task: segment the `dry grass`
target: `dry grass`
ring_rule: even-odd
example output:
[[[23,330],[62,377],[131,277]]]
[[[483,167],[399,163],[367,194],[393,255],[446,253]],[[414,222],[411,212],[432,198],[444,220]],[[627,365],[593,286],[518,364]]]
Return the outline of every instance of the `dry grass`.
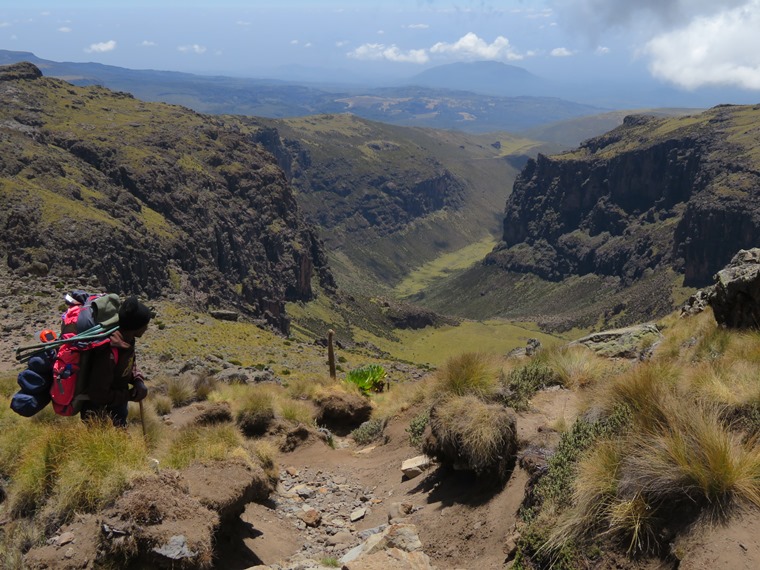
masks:
[[[308,402],[284,399],[278,402],[279,415],[285,420],[296,425],[300,424],[309,425],[313,425],[316,417],[315,407]]]
[[[469,468],[479,473],[490,468],[498,457],[503,456],[509,445],[510,440],[514,437],[508,414],[499,406],[485,403],[473,395],[451,398],[437,408],[435,417],[430,418],[431,427],[445,445],[449,444],[460,450]]]
[[[583,388],[595,384],[610,374],[615,365],[609,360],[598,356],[591,350],[583,346],[576,345],[548,351],[546,358],[547,365],[554,370],[557,378],[565,388]]]
[[[167,415],[171,412],[172,408],[172,401],[170,397],[166,395],[162,394],[158,394],[147,400],[152,404],[155,411],[158,415],[162,416]]]
[[[20,519],[8,523],[0,528],[0,567],[4,570],[25,570],[28,566],[23,562],[24,554],[33,547],[42,546],[45,542],[44,528],[31,519]]]
[[[12,479],[9,489],[8,505],[10,511],[17,514],[35,512],[46,504],[48,512],[60,519],[66,519],[75,511],[93,512],[101,508],[116,497],[126,486],[131,477],[137,472],[147,470],[146,447],[141,437],[135,437],[126,430],[116,428],[109,422],[67,422],[66,424],[42,426],[33,433],[25,432],[22,448],[10,474]]]
[[[276,485],[279,480],[279,468],[277,460],[279,453],[278,449],[272,442],[265,440],[256,440],[249,444],[248,448],[259,463],[272,484]]]
[[[482,353],[468,352],[449,358],[445,363],[435,374],[435,390],[438,395],[444,396],[448,395],[459,396],[472,395],[482,398],[487,397],[495,392],[498,384],[498,367],[492,356]]]
[[[251,436],[260,435],[264,433],[275,415],[274,404],[275,398],[271,390],[264,386],[254,386],[249,389],[240,403],[236,416],[236,422],[246,435]]]
[[[198,399],[196,388],[197,379],[189,375],[182,375],[178,376],[160,376],[155,379],[154,389],[150,391],[154,396],[164,395],[169,398],[173,407],[182,407]]]
[[[181,469],[196,461],[219,461],[235,456],[242,456],[251,459],[245,450],[242,436],[236,427],[228,424],[208,427],[190,427],[183,429],[170,445],[162,463],[171,468]]]

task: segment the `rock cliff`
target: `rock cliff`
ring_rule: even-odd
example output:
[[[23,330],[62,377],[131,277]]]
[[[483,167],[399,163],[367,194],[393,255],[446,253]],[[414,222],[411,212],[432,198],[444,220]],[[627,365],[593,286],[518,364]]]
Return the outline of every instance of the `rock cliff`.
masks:
[[[511,271],[532,273],[555,282],[571,275],[593,274],[618,277],[629,285],[650,270],[669,267],[684,275],[685,285],[700,286],[710,282],[713,274],[726,264],[739,249],[755,246],[760,224],[760,143],[760,106],[719,106],[698,115],[675,118],[628,116],[623,125],[605,135],[586,141],[577,150],[549,157],[541,155],[529,161],[517,179],[506,206],[503,240],[485,260]]]
[[[288,324],[284,309],[285,300],[308,300],[313,296],[312,280],[317,274],[328,289],[333,283],[322,247],[312,228],[304,222],[292,190],[273,157],[252,140],[250,131],[235,118],[206,117],[181,107],[141,102],[124,93],[115,93],[99,87],[79,88],[58,80],[44,78],[31,63],[0,68],[0,241],[3,259],[15,272],[93,277],[111,291],[141,293],[151,296],[182,292],[204,306],[236,306],[286,331]]]

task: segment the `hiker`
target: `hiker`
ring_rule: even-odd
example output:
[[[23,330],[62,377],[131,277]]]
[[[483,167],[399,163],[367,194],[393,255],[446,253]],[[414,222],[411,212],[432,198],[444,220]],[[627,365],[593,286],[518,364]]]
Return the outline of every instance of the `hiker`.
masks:
[[[139,402],[146,397],[148,391],[142,375],[137,368],[135,360],[135,343],[146,331],[153,312],[135,297],[131,296],[122,303],[119,309],[119,330],[110,335],[110,343],[93,350],[90,355],[87,394],[90,398],[82,404],[81,417],[86,420],[96,416],[109,416],[115,426],[126,427],[129,401]]]

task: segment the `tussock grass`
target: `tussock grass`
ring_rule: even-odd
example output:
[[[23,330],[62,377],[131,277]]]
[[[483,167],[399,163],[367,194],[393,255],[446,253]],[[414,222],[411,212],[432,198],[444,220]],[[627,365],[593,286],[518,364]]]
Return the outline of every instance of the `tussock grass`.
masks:
[[[760,448],[753,445],[745,445],[723,425],[718,409],[678,402],[668,417],[668,424],[661,429],[648,433],[638,433],[632,437],[622,467],[620,486],[621,493],[630,494],[632,489],[640,490],[648,499],[660,503],[671,500],[691,500],[708,506],[721,516],[734,504],[748,503],[760,507]]]
[[[236,422],[246,435],[251,436],[260,435],[264,433],[275,416],[274,401],[274,396],[272,391],[262,386],[254,386],[249,389],[241,402],[236,415]]]
[[[461,396],[472,395],[482,398],[489,397],[495,392],[497,387],[498,369],[493,357],[484,353],[472,352],[467,352],[449,358],[435,374],[435,392],[441,396]]]
[[[13,514],[33,513],[46,504],[49,512],[59,519],[66,519],[75,511],[93,512],[103,507],[121,492],[135,473],[147,469],[145,444],[141,437],[135,437],[126,430],[116,428],[109,422],[69,422],[64,425],[42,426],[32,432],[26,430],[18,457],[10,470],[11,481],[8,500],[9,509]]]
[[[164,378],[162,383],[165,387],[167,396],[169,397],[174,407],[182,407],[192,402],[196,399],[195,384],[195,380],[188,376],[174,376]]]
[[[286,394],[293,399],[313,399],[319,394],[329,387],[335,387],[336,381],[327,375],[308,375],[310,376],[288,379],[286,386]]]
[[[34,547],[43,545],[45,541],[44,528],[31,519],[20,519],[8,523],[0,528],[0,568],[7,570],[25,570],[28,566],[23,562],[24,554]]]
[[[256,440],[249,444],[248,448],[261,466],[270,481],[275,486],[279,480],[279,468],[277,460],[279,453],[279,449],[271,442],[266,440]]]
[[[313,425],[315,421],[316,415],[315,408],[307,402],[303,401],[289,400],[285,399],[278,402],[279,415],[285,420],[295,425],[302,424],[307,425]]]
[[[217,461],[236,456],[250,457],[245,450],[242,436],[235,426],[227,424],[208,427],[199,427],[193,426],[183,429],[171,443],[162,463],[171,468],[181,469],[197,461]]]
[[[163,416],[163,415],[167,415],[171,412],[172,408],[172,401],[170,397],[162,394],[159,394],[147,400],[152,404],[156,414]]]
[[[147,405],[143,401],[143,412],[141,416],[139,404],[130,402],[128,412],[128,423],[132,436],[143,438],[143,423],[145,430],[145,437],[147,445],[149,449],[155,449],[164,436],[164,424],[156,412],[153,406]]]
[[[566,388],[583,388],[595,384],[609,374],[614,366],[609,360],[598,356],[592,351],[584,346],[574,345],[548,351],[546,358],[546,363],[554,372],[559,382]]]
[[[487,404],[473,395],[450,398],[450,399],[437,408],[436,413],[430,420],[433,430],[442,441],[443,447],[451,446],[459,450],[468,466],[477,473],[481,473],[491,468],[496,460],[505,453],[510,441],[514,436],[509,416],[498,406]]]

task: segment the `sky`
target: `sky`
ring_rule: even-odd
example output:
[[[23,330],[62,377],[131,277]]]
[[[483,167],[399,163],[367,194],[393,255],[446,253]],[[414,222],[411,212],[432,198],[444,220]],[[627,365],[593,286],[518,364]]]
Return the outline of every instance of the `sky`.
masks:
[[[517,65],[543,77],[583,82],[624,81],[670,86],[688,92],[719,88],[736,88],[751,100],[760,100],[760,0],[356,0],[282,0],[274,1],[184,0],[3,0],[0,10],[0,49],[33,52],[36,56],[57,61],[94,62],[138,69],[155,69],[207,74],[258,77],[281,75],[296,66],[339,71],[348,78],[408,78],[429,67],[461,61],[492,60]]]

